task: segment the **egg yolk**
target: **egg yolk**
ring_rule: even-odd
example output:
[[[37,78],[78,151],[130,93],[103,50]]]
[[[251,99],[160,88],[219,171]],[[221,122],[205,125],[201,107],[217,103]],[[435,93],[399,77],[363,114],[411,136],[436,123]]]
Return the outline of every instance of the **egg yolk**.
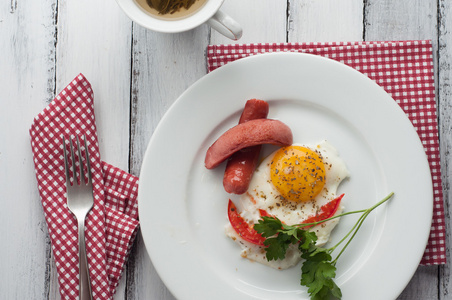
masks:
[[[303,202],[311,200],[321,192],[325,183],[325,167],[321,156],[311,149],[300,146],[288,146],[277,151],[271,163],[271,179],[273,184],[284,198],[297,202]]]

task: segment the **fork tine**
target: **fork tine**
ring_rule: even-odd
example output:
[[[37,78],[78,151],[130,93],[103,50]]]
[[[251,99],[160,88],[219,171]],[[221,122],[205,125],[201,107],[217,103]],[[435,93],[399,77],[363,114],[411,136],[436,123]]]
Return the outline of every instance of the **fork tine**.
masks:
[[[72,142],[72,137],[70,140],[70,144],[71,160],[72,168],[73,176],[72,174],[73,180],[73,185],[78,184],[78,180],[76,170],[76,163],[75,159],[73,143]]]
[[[92,181],[91,173],[90,160],[89,152],[87,142],[86,135],[83,135],[84,139],[85,149],[85,154],[87,170],[88,179],[88,183],[91,183]]]
[[[81,149],[80,143],[78,135],[76,136],[77,146],[77,150],[79,163],[80,175],[80,184],[82,184],[86,185],[85,175],[84,170],[84,166],[82,162],[82,158]]]
[[[64,159],[65,171],[66,181],[66,185],[70,185],[69,169],[67,155],[66,145],[66,141],[63,135],[63,151]]]

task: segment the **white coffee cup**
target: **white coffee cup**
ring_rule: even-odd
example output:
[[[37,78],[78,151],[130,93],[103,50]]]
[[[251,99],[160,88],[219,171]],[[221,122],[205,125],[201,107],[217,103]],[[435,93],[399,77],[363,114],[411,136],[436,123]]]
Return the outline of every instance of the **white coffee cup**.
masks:
[[[233,40],[238,40],[242,35],[242,28],[235,20],[220,10],[221,5],[223,4],[224,0],[208,0],[195,12],[183,18],[177,19],[171,19],[159,18],[146,11],[134,0],[116,0],[118,4],[130,19],[142,26],[151,30],[159,32],[173,33],[186,31],[194,28],[204,23],[206,23],[223,35]]]

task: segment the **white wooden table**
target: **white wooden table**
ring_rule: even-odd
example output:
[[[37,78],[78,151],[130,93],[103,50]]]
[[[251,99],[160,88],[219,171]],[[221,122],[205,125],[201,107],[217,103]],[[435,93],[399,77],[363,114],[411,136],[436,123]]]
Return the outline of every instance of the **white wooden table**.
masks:
[[[34,116],[40,112],[68,82],[81,72],[91,81],[94,90],[98,131],[102,159],[139,176],[143,154],[157,124],[172,103],[187,87],[206,74],[206,48],[208,44],[232,43],[205,25],[181,34],[162,34],[146,30],[128,19],[113,0],[40,0],[5,0],[0,2],[0,197],[0,229],[2,244],[0,248],[0,299],[59,299],[57,279],[49,239],[36,185],[28,130]],[[222,8],[242,25],[244,33],[239,43],[262,42],[292,42],[432,39],[434,46],[434,53],[443,184],[446,214],[448,257],[449,263],[443,266],[419,267],[415,275],[399,299],[451,299],[450,208],[452,176],[452,119],[452,0],[226,0]],[[155,272],[141,240],[138,236],[115,299],[174,299]]]

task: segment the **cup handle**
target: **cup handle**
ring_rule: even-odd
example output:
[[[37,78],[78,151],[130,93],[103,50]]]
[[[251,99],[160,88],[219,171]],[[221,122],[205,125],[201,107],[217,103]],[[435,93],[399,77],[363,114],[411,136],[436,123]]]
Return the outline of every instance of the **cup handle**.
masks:
[[[242,29],[240,25],[233,19],[228,15],[219,10],[206,22],[214,29],[225,36],[233,40],[237,40],[241,38],[242,34]]]

